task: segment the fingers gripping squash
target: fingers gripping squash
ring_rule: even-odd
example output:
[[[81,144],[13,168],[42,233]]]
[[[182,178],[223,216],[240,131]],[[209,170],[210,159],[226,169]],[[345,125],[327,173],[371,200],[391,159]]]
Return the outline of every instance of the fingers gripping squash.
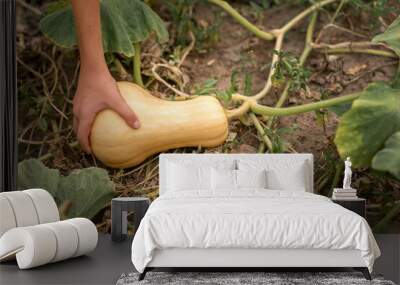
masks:
[[[224,110],[216,98],[209,96],[198,97],[190,100],[182,101],[171,101],[163,100],[153,96],[147,91],[139,86],[128,82],[119,82],[118,87],[122,96],[139,117],[141,124],[140,129],[134,129],[128,126],[118,114],[111,110],[105,110],[99,113],[94,122],[91,133],[91,146],[96,157],[108,166],[116,168],[124,168],[137,165],[153,154],[175,148],[196,146],[209,147],[218,146],[224,142],[228,133],[228,122]]]

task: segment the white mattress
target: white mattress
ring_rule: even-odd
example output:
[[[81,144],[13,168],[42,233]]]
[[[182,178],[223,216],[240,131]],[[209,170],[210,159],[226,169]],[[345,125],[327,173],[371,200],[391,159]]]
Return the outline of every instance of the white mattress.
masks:
[[[248,189],[248,191],[223,192],[220,197],[204,195],[200,197],[197,191],[187,191],[176,194],[174,192],[165,194],[153,202],[139,227],[132,244],[132,261],[136,269],[141,273],[153,258],[155,250],[173,248],[230,248],[275,249],[339,249],[359,250],[366,265],[371,272],[374,260],[381,254],[367,222],[360,216],[332,202],[326,197],[304,192],[268,190],[264,189]]]

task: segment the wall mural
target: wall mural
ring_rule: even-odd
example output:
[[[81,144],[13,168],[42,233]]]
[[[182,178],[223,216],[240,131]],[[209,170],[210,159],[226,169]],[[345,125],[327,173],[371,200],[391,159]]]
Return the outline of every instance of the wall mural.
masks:
[[[400,2],[387,0],[359,1],[352,0],[294,1],[267,1],[177,0],[173,1],[101,0],[100,5],[103,48],[108,68],[115,79],[120,93],[139,118],[141,127],[132,127],[126,119],[109,109],[99,112],[91,126],[90,139],[91,155],[84,152],[85,146],[77,140],[73,114],[74,96],[78,86],[80,63],[73,12],[69,1],[22,1],[18,2],[17,26],[19,125],[19,166],[18,185],[20,189],[39,187],[46,189],[56,198],[62,217],[87,217],[95,221],[101,231],[110,231],[110,198],[117,196],[134,196],[145,195],[153,199],[158,196],[158,156],[159,152],[238,153],[313,153],[315,158],[315,192],[331,197],[334,188],[340,186],[343,180],[344,160],[350,156],[353,170],[353,187],[358,189],[358,195],[368,199],[367,215],[370,223],[376,232],[400,232],[400,79],[399,75],[400,39]]]

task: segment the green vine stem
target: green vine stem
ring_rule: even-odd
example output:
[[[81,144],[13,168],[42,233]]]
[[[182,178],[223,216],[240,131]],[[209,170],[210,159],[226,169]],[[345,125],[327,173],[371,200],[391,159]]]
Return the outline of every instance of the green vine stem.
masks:
[[[284,33],[278,35],[276,41],[274,50],[275,49],[278,53],[274,53],[272,58],[270,71],[268,76],[267,81],[264,87],[260,92],[255,95],[251,97],[255,100],[259,100],[263,98],[270,90],[272,86],[272,79],[275,72],[275,64],[279,61],[279,57],[278,52],[282,50],[282,46],[284,38]]]
[[[258,37],[264,40],[270,41],[274,39],[275,37],[272,33],[263,31],[251,23],[232,7],[228,2],[221,0],[208,0],[209,2],[219,6],[235,19],[238,22],[248,30]]]
[[[258,103],[270,90],[272,86],[272,77],[274,73],[274,65],[279,59],[276,53],[272,59],[270,71],[264,88],[257,94],[248,97],[241,94],[233,94],[232,101],[241,102],[240,106],[231,110],[226,110],[226,114],[229,120],[247,113],[250,109],[254,113],[266,116],[282,116],[298,114],[332,106],[352,101],[359,97],[359,93],[347,95],[335,98],[293,107],[281,108],[287,98],[290,88],[290,84],[285,86],[285,88],[275,107],[264,106]],[[306,44],[300,59],[301,66],[303,65],[312,50],[321,48],[316,44],[312,43],[312,38],[317,16],[315,12],[323,6],[339,1],[340,0],[325,0],[316,3],[299,14],[279,29],[271,30],[267,37],[269,41],[272,34],[276,40],[275,47],[276,52],[281,50],[285,34],[310,13],[314,13],[311,19],[307,31]],[[237,20],[241,24],[254,33],[260,35],[260,32],[267,33],[252,24],[243,17],[225,1],[221,0],[208,0],[208,1],[221,7]],[[346,46],[324,47],[326,51],[345,52],[343,51],[356,52],[364,52],[399,58],[395,54],[387,51],[359,47],[368,43],[364,43],[357,46],[352,45]],[[339,6],[341,8],[347,0],[342,0]],[[367,44],[373,45],[371,42]]]
[[[352,53],[361,53],[365,54],[381,56],[393,58],[398,58],[398,56],[393,52],[381,50],[371,49],[353,48],[347,47],[349,48],[333,48],[331,49],[327,48],[321,49],[317,49],[317,51],[328,54],[333,54]]]
[[[140,43],[138,42],[133,44],[134,46],[135,54],[134,52],[133,63],[133,74],[134,82],[139,85],[143,87],[144,86],[141,74],[141,50]]]
[[[347,0],[341,0],[341,1],[336,10],[335,11],[334,15],[331,17],[330,22],[331,26],[335,21],[336,19],[343,7],[346,1]]]
[[[254,113],[250,112],[249,116],[253,122],[253,123],[262,139],[262,140],[268,148],[271,152],[273,147],[273,146],[271,141],[265,132],[264,128],[262,126]]]
[[[321,44],[311,43],[312,48],[317,51],[329,54],[342,53],[362,53],[381,56],[389,57],[394,58],[399,58],[393,51],[389,50],[374,49],[373,47],[379,47],[388,48],[385,44],[380,43],[364,42],[344,42],[339,44]]]
[[[306,39],[304,49],[301,56],[300,55],[299,63],[302,67],[312,50],[312,46],[311,45],[316,22],[317,18],[317,11],[312,16],[309,24],[307,30]],[[250,108],[249,98],[239,94],[232,95],[234,100],[240,100],[244,102],[237,108],[232,110],[226,111],[228,118],[234,118],[238,116],[242,115],[247,112]],[[254,96],[250,97],[255,100],[261,98],[268,92],[272,85],[272,81],[273,69],[271,69],[267,82],[263,90]],[[290,84],[291,83],[287,83],[275,107],[280,108],[286,100],[289,92]],[[280,50],[282,44],[283,36],[278,37],[275,49]],[[280,59],[275,54],[272,60],[272,66]]]
[[[282,108],[270,107],[262,105],[252,101],[250,108],[253,112],[260,115],[275,116],[286,116],[299,114],[303,113],[317,110],[353,101],[359,97],[361,93],[355,93],[353,94],[345,95],[340,97],[324,100],[317,102],[305,104],[298,106]]]
[[[318,17],[318,13],[316,10],[311,17],[310,21],[308,25],[306,34],[306,38],[303,51],[299,59],[299,65],[302,66],[306,63],[305,62],[310,54],[312,50],[311,44],[313,40],[313,36],[317,19]],[[282,93],[275,106],[277,108],[279,108],[283,106],[288,97],[291,84],[292,83],[288,82],[285,87]],[[269,119],[268,123],[268,127],[271,127],[273,122],[273,117]]]
[[[298,23],[305,17],[321,8],[322,7],[331,3],[338,1],[339,0],[327,0],[316,3],[310,7],[299,14],[281,28],[270,31],[276,37],[276,41],[274,49],[277,51],[281,51],[284,38],[287,32]],[[274,54],[272,58],[271,66],[267,81],[262,90],[258,93],[250,97],[254,100],[257,101],[263,98],[270,90],[272,86],[272,78],[274,74],[274,65],[279,59],[278,55]],[[249,106],[245,105],[241,105],[235,110],[227,112],[228,118],[232,118],[236,116],[241,115],[248,111]],[[233,101],[244,101],[243,98],[244,96],[240,94],[235,94],[231,97]],[[304,56],[304,61],[312,49],[311,42],[310,47],[306,47],[306,53]],[[208,0],[213,3],[219,2],[220,5],[227,2],[220,0]],[[247,23],[251,25],[253,24]]]
[[[308,8],[299,14],[294,18],[291,20],[280,29],[279,29],[281,33],[285,33],[287,32],[294,26],[304,18],[315,11],[325,6],[334,2],[339,1],[337,0],[327,0],[319,2],[318,2]]]

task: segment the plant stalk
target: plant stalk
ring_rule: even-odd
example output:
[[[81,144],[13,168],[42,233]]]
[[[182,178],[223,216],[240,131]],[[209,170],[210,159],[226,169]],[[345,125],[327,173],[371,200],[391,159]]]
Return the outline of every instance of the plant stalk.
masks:
[[[271,34],[276,38],[275,47],[274,49],[277,51],[281,51],[284,38],[285,34],[295,25],[299,22],[305,17],[309,14],[316,11],[323,6],[334,2],[339,0],[326,0],[317,3],[305,10],[294,18],[281,28],[272,31]],[[278,55],[274,54],[272,58],[271,66],[267,81],[262,90],[258,93],[250,97],[255,101],[262,99],[270,90],[272,86],[272,77],[274,73],[274,65],[279,59]],[[242,115],[248,111],[248,106],[243,104],[234,110],[228,111],[228,118],[231,118]],[[308,55],[311,51],[312,47],[310,42],[310,47],[306,46],[306,50],[301,60],[304,63]],[[222,7],[228,5],[225,1],[219,0],[209,0],[209,1]],[[231,97],[233,101],[244,101],[241,94],[235,94]],[[312,37],[312,33],[308,35]],[[311,24],[315,26],[315,23]],[[287,97],[287,93],[285,96]],[[248,24],[252,25],[251,23]]]
[[[255,114],[251,112],[249,115],[253,122],[253,123],[262,139],[262,140],[268,148],[271,152],[273,148],[272,143],[270,139],[265,132],[264,128],[261,125]]]
[[[141,74],[141,49],[140,44],[141,43],[137,42],[133,44],[134,46],[135,54],[134,52],[133,63],[133,74],[134,82],[142,87],[144,87],[144,86]]]
[[[253,102],[251,104],[251,110],[255,113],[260,115],[275,116],[286,116],[299,114],[333,106],[338,105],[345,103],[350,102],[358,98],[362,93],[355,93],[353,94],[345,95],[340,97],[324,100],[317,102],[305,104],[298,106],[283,108],[270,107],[258,104],[259,103]]]
[[[317,12],[315,12],[312,16],[309,24],[307,30],[305,44],[303,51],[299,59],[299,66],[303,66],[308,57],[312,50],[311,44],[313,39],[313,35],[317,18]],[[283,105],[287,98],[290,87],[290,83],[286,84],[285,88],[277,103],[275,107],[280,107]]]
[[[347,0],[341,0],[341,1],[336,10],[335,11],[335,12],[330,21],[330,24],[333,24],[334,23],[336,19],[343,7],[346,1]]]
[[[337,1],[339,0],[325,0],[316,3],[305,10],[299,14],[283,26],[280,30],[284,33],[285,33],[289,30],[299,22],[305,17],[309,14],[319,9],[324,6]]]
[[[221,0],[208,0],[209,2],[214,4],[220,7],[224,10],[238,22],[248,30],[258,37],[264,40],[270,41],[274,39],[275,37],[273,33],[263,31],[253,24],[251,23],[232,7],[228,2]]]
[[[398,58],[398,56],[393,52],[381,50],[372,49],[354,48],[349,47],[346,47],[342,48],[324,48],[316,50],[323,53],[332,54],[355,53],[360,53],[372,55],[388,57],[393,58]]]
[[[311,44],[313,40],[313,36],[317,19],[318,17],[318,13],[316,10],[311,17],[307,30],[305,43],[303,51],[299,59],[299,65],[302,67],[310,54],[312,50],[312,48]],[[288,97],[291,84],[291,82],[288,82],[285,87],[282,93],[275,106],[275,107],[279,108],[283,106]],[[271,128],[273,121],[274,118],[270,118],[267,125]]]

